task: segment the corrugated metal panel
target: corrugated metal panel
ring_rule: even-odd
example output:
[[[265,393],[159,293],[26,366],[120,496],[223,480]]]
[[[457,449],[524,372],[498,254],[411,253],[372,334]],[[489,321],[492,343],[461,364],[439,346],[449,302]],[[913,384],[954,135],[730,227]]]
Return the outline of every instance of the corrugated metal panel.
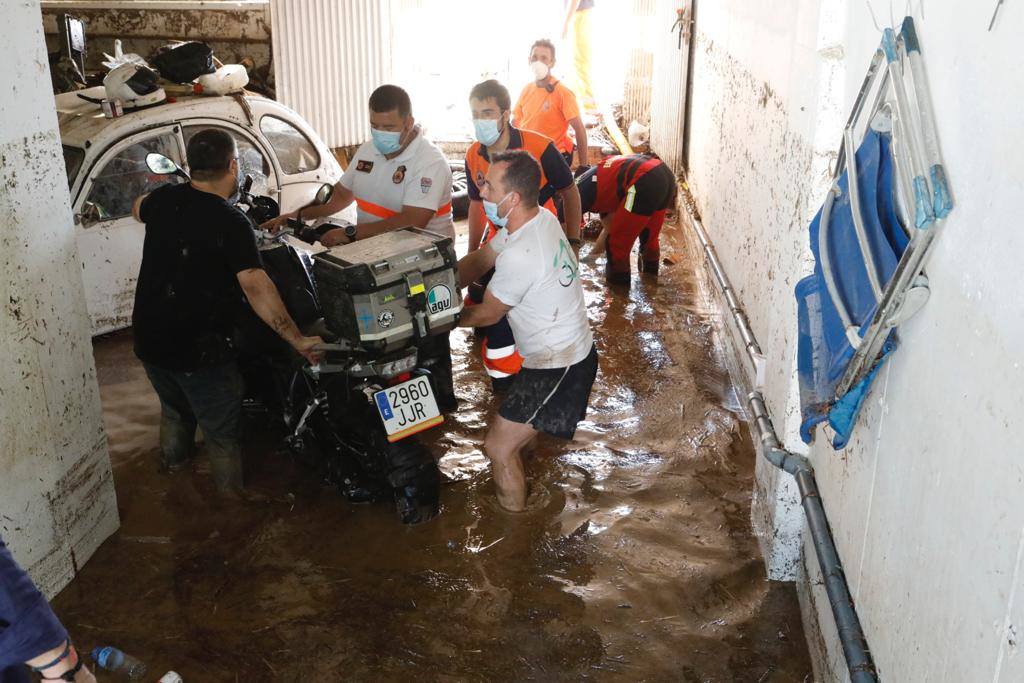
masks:
[[[649,121],[651,102],[652,78],[654,56],[650,51],[640,48],[635,48],[630,53],[630,61],[624,88],[623,117],[627,124],[634,119],[645,124]]]
[[[657,0],[656,21],[659,28],[654,46],[653,84],[651,94],[651,128],[650,133],[651,147],[677,174],[682,168],[686,88],[689,34],[689,13],[691,9],[691,0]],[[675,32],[668,31],[677,19],[677,10],[685,9],[682,41],[676,28]]]
[[[390,24],[390,3],[385,0],[271,0],[272,33],[277,99],[301,114],[332,149],[357,144],[369,138],[368,97],[375,88],[389,80],[391,75]]]
[[[641,39],[640,45],[632,49],[629,54],[629,63],[624,82],[623,117],[627,125],[634,119],[645,124],[649,123],[654,55],[649,44]],[[633,16],[642,20],[646,25],[655,14],[656,0],[634,0],[632,10]],[[645,31],[636,31],[637,37],[646,35]]]

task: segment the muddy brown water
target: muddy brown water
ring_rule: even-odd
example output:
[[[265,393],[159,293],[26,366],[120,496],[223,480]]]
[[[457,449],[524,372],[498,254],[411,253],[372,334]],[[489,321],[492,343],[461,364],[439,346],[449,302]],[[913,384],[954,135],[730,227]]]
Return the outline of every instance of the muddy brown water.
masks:
[[[278,451],[272,430],[248,438],[245,449],[249,486],[270,495],[269,502],[232,505],[214,503],[208,465],[201,456],[193,471],[169,476],[156,471],[158,406],[125,332],[97,342],[95,352],[122,524],[53,603],[81,647],[112,643],[149,663],[153,681],[171,668],[187,681],[803,681],[811,670],[793,586],[767,581],[749,520],[754,452],[713,337],[713,317],[676,227],[667,230],[661,281],[634,278],[632,289],[609,292],[593,265],[581,268],[602,364],[586,421],[571,444],[543,438],[527,462],[532,510],[513,516],[498,509],[480,443],[496,406],[467,332],[452,334],[460,410],[426,438],[447,477],[440,516],[424,526],[402,527],[388,505],[352,506],[307,467]]]

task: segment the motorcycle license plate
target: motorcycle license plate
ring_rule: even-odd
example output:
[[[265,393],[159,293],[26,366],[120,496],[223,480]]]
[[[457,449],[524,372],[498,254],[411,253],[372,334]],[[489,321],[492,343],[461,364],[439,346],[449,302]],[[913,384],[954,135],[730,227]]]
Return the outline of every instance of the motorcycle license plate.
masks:
[[[378,411],[383,421],[389,442],[395,442],[441,423],[443,419],[438,408],[428,378],[420,376],[375,393],[374,397]]]

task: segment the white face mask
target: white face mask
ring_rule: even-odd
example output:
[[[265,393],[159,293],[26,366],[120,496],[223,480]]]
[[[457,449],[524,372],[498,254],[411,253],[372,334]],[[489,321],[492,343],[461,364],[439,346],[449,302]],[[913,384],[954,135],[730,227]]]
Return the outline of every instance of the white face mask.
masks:
[[[541,61],[534,61],[530,63],[530,67],[533,73],[535,80],[539,81],[544,79],[549,75],[550,71],[549,67]]]
[[[500,228],[506,227],[511,210],[504,216],[500,216],[498,212],[502,204],[512,195],[509,191],[501,201],[497,203],[491,202],[487,200],[483,200],[483,206],[486,216],[491,223]]]

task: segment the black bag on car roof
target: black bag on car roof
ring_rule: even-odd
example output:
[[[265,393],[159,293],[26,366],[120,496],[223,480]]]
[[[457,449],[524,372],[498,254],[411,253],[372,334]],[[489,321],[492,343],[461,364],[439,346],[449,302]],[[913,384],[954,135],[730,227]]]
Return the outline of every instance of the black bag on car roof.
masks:
[[[206,43],[195,41],[178,44],[170,45],[159,48],[151,58],[150,63],[156,67],[162,77],[170,81],[181,84],[188,83],[205,74],[213,73],[215,69],[213,62],[213,51]]]

